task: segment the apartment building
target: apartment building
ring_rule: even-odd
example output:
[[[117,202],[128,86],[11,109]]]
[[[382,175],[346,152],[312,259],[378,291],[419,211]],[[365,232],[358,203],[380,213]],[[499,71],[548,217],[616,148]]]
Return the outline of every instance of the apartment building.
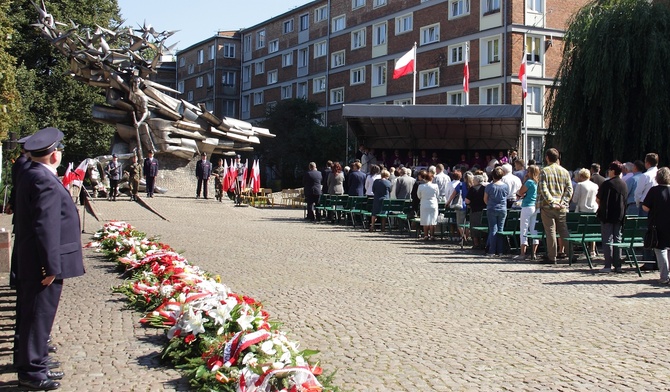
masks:
[[[218,117],[225,116],[239,118],[239,105],[240,93],[239,78],[241,66],[240,47],[240,31],[221,31],[214,36],[206,39],[178,52],[176,72],[177,78],[177,90],[181,92],[181,98],[193,103],[204,104],[207,110],[212,112]]]
[[[412,103],[413,76],[391,79],[395,61],[417,44],[416,104],[447,105],[522,105],[522,95],[518,72],[525,52],[528,73],[527,121],[529,148],[540,151],[546,127],[545,110],[545,93],[552,83],[561,59],[562,41],[569,17],[585,4],[585,0],[316,0],[229,36],[222,33],[180,52],[178,71],[180,91],[185,91],[189,100],[203,102],[218,115],[224,98],[203,87],[210,84],[209,46],[220,40],[240,47],[233,57],[224,57],[231,72],[238,71],[239,112],[230,109],[222,113],[250,121],[263,118],[267,107],[285,99],[302,98],[319,102],[323,124],[342,122],[342,104],[366,104],[407,105]],[[468,58],[470,91],[467,101],[463,89],[463,67]],[[227,95],[231,106],[236,98]]]

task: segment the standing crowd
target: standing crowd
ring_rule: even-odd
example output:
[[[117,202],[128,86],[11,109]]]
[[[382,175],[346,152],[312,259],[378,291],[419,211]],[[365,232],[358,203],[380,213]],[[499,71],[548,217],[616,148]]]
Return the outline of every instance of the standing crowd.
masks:
[[[396,149],[392,158],[383,153],[380,160],[375,157],[374,151],[361,146],[359,156],[350,166],[342,167],[340,163],[328,161],[321,172],[312,161],[303,179],[307,208],[306,220],[315,221],[322,219],[314,210],[322,194],[358,196],[367,196],[372,202],[371,218],[367,230],[375,232],[378,221],[384,231],[386,221],[377,217],[383,212],[384,199],[410,199],[411,208],[407,215],[411,218],[418,217],[423,230],[422,240],[435,241],[435,229],[441,214],[440,204],[454,211],[460,244],[472,241],[472,249],[482,249],[488,257],[500,257],[506,250],[502,234],[509,211],[518,212],[520,253],[514,259],[530,259],[535,257],[540,242],[535,223],[541,221],[546,239],[546,253],[539,262],[553,264],[568,257],[562,238],[570,237],[566,218],[568,212],[593,213],[601,224],[601,253],[605,261],[601,272],[622,272],[621,249],[611,245],[622,241],[622,229],[626,216],[648,217],[649,226],[655,228],[658,241],[642,256],[646,263],[643,269],[660,269],[660,281],[668,284],[668,248],[670,244],[670,217],[670,168],[658,168],[659,158],[656,153],[648,153],[643,160],[624,163],[614,161],[608,164],[602,176],[599,163],[571,172],[561,166],[559,151],[554,148],[546,149],[543,165],[518,158],[516,151],[499,152],[498,157],[487,156],[482,161],[477,151],[469,162],[463,153],[458,164],[446,169],[434,153],[429,157],[425,150],[416,156],[410,151],[403,158]],[[489,229],[485,234],[468,228],[481,227],[485,210]],[[584,251],[595,257],[597,243],[591,242]]]

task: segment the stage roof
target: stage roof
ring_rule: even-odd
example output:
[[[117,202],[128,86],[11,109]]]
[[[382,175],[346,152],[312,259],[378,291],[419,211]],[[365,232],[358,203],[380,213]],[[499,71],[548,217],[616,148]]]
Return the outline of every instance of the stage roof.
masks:
[[[343,106],[342,114],[348,126],[360,143],[374,149],[450,149],[465,150],[469,149],[488,150],[505,150],[516,147],[520,137],[523,114],[521,105],[468,105],[464,106],[442,105],[362,105],[351,104]]]

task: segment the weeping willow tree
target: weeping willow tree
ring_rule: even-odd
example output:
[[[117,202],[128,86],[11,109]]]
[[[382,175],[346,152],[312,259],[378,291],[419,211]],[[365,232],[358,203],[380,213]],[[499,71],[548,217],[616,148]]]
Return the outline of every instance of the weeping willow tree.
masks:
[[[548,144],[561,148],[563,163],[569,167],[583,166],[594,162],[607,163],[614,159],[629,161],[643,158],[646,152],[659,152],[663,164],[670,161],[670,9],[665,5],[636,0],[597,0],[582,8],[573,18],[566,33],[563,58],[548,99],[549,125]]]

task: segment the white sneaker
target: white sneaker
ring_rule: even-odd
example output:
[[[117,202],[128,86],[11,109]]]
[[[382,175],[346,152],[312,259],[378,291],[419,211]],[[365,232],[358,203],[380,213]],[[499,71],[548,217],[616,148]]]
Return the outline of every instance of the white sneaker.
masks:
[[[525,256],[519,255],[517,255],[511,258],[514,260],[520,260],[525,259]]]
[[[600,268],[599,272],[604,273],[610,273],[612,272],[612,268],[610,267],[605,267],[601,269]]]

